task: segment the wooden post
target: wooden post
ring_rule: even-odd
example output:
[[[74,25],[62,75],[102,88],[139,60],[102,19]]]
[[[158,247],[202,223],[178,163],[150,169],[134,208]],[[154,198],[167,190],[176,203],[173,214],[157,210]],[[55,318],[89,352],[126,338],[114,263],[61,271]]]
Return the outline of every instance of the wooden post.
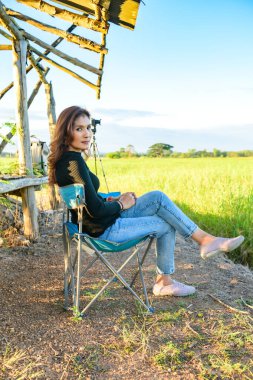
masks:
[[[49,124],[50,140],[50,142],[52,142],[54,135],[55,128],[56,122],[55,101],[53,94],[52,82],[48,83],[44,82],[47,106],[47,112]],[[56,209],[58,207],[58,203],[56,195],[55,186],[53,185],[49,185],[48,191],[49,195],[49,199],[50,205],[52,209]]]
[[[41,82],[44,84],[45,91],[47,104],[47,114],[49,123],[50,141],[52,141],[54,134],[56,121],[55,102],[53,95],[52,83],[51,82],[49,83],[46,79],[46,75],[48,68],[44,72],[36,63],[36,61],[33,56],[31,52],[29,54],[29,59],[32,65],[35,69],[37,72]],[[55,189],[54,185],[49,185],[49,189],[48,190],[50,205],[52,209],[56,209],[58,205]]]
[[[13,52],[14,78],[14,85],[16,92],[17,105],[16,110],[17,131],[19,140],[19,153],[20,175],[33,175],[33,170],[30,146],[30,136],[27,106],[27,96],[26,73],[26,64],[27,42],[23,38],[19,39],[14,38],[13,43]],[[38,212],[36,204],[34,187],[29,187],[21,190],[24,220],[24,235],[31,239],[36,239],[39,233],[38,222]]]
[[[29,108],[37,94],[38,94],[40,88],[42,84],[42,82],[40,78],[39,80],[36,84],[28,100],[28,104],[27,102],[28,110]],[[45,78],[47,74],[50,69],[51,68],[46,68],[45,73],[44,72]]]

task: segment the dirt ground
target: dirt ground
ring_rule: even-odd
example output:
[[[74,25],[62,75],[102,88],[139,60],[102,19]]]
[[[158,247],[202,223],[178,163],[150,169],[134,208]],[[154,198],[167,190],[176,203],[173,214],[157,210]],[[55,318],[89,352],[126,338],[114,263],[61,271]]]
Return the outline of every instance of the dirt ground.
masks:
[[[117,283],[113,284],[106,292],[92,307],[82,321],[73,318],[72,311],[63,311],[63,276],[64,268],[61,229],[61,213],[44,216],[44,222],[41,226],[41,238],[35,243],[28,245],[0,248],[1,287],[0,308],[1,379],[130,379],[249,379],[253,377],[252,307],[245,305],[242,301],[252,305],[253,297],[253,273],[248,268],[235,264],[224,256],[206,261],[201,260],[196,244],[178,237],[176,247],[176,268],[175,278],[186,283],[193,284],[197,287],[196,295],[184,298],[170,297],[161,298],[152,296],[152,287],[155,274],[155,259],[154,246],[145,266],[145,276],[152,305],[155,307],[155,314],[150,316],[145,315],[126,290]],[[90,276],[83,281],[82,287],[85,291],[83,301],[89,298],[90,294],[111,275],[99,264],[90,271]],[[219,353],[218,341],[226,336],[224,355]],[[239,334],[243,343],[236,341],[233,332]],[[227,305],[248,313],[242,314],[231,309]],[[211,295],[224,302],[225,306],[215,300]],[[229,357],[230,369],[224,367]],[[228,336],[227,325],[231,327]],[[131,262],[129,271],[134,266]],[[137,289],[141,289],[138,282]]]

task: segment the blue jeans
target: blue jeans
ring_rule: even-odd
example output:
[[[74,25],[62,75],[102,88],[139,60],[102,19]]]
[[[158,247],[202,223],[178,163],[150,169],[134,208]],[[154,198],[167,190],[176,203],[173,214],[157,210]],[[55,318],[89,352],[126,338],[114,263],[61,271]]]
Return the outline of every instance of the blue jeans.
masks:
[[[150,234],[156,235],[157,274],[170,274],[174,273],[174,259],[175,237],[177,231],[185,238],[190,237],[194,232],[199,227],[192,221],[161,191],[153,191],[143,195],[136,200],[136,204],[129,209],[123,211],[112,226],[106,229],[103,234],[98,237],[100,238],[115,242],[121,242],[141,237]]]

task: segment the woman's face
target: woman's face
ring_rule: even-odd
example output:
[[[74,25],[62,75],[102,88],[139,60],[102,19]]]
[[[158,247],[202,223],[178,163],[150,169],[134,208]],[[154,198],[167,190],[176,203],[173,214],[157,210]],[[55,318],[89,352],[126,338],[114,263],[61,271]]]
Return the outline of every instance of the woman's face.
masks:
[[[70,151],[74,151],[79,152],[84,151],[89,149],[90,142],[92,134],[90,120],[86,115],[82,115],[78,117],[77,117],[74,123],[73,136],[72,142],[70,143],[69,148]]]

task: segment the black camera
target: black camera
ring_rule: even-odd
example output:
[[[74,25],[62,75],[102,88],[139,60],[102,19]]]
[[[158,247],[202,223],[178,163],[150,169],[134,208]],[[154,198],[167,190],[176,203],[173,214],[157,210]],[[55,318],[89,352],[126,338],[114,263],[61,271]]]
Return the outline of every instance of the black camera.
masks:
[[[101,119],[97,119],[91,118],[91,128],[93,133],[97,133],[96,132],[97,125],[101,125]]]

